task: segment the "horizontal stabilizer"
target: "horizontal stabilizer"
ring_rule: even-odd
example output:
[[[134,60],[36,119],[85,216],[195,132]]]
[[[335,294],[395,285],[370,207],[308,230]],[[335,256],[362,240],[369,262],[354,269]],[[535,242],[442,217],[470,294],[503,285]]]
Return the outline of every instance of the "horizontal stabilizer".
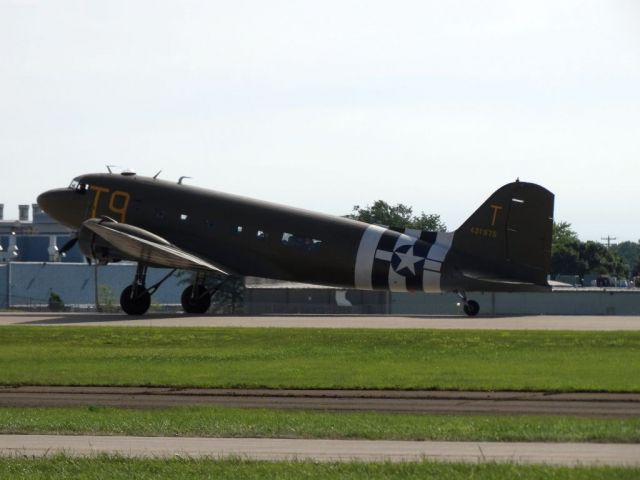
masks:
[[[523,285],[521,286],[530,285],[536,285],[532,282],[526,282],[521,280],[505,278],[501,278],[475,275],[470,275],[466,273],[462,275],[466,278],[474,280],[496,284],[509,285]]]
[[[484,273],[476,271],[474,272],[462,272],[462,277],[470,283],[469,291],[475,290],[482,291],[502,291],[506,292],[521,291],[531,291],[546,292],[551,289],[550,285],[545,282],[545,284],[541,284],[521,279],[516,278],[512,276],[496,276],[496,274]]]

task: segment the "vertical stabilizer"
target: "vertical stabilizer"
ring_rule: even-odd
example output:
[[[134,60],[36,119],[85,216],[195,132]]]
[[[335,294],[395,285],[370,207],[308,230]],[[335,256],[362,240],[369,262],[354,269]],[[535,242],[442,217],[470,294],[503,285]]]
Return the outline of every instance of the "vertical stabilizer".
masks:
[[[550,267],[551,245],[553,222],[554,194],[537,184],[516,181],[500,188],[483,203],[455,233],[453,249],[461,259],[458,266],[464,275],[482,280],[491,280],[528,283],[546,285]]]

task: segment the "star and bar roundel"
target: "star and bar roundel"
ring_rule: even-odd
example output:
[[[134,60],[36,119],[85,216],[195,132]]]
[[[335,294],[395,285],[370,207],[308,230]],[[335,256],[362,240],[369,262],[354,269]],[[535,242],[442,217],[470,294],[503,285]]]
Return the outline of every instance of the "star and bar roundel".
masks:
[[[379,289],[395,291],[413,291],[440,292],[441,269],[452,242],[454,232],[422,232],[418,230],[406,229],[400,231],[371,224],[366,230],[361,239],[356,259],[355,272],[355,287],[361,289]]]

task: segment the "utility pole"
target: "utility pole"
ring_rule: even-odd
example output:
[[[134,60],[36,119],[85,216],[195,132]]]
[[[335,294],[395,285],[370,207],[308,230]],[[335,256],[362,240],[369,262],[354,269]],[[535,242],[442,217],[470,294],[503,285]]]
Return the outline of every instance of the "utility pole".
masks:
[[[12,285],[12,272],[11,270],[12,266],[12,262],[8,260],[7,265],[7,309],[8,311],[11,307]]]
[[[99,298],[98,277],[98,261],[94,262],[94,285],[95,305],[97,313],[103,311],[99,302]]]
[[[611,241],[617,239],[617,237],[612,237],[609,235],[606,237],[601,237],[601,240],[605,241],[606,239],[606,243],[608,250],[611,246]]]

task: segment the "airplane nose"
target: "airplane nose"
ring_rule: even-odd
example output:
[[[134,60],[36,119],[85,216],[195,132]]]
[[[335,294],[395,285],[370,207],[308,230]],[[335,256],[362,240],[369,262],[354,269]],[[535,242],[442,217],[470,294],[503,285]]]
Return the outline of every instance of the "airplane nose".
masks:
[[[54,196],[53,191],[47,191],[40,194],[37,198],[37,203],[43,211],[49,213],[53,204],[53,198]]]
[[[72,190],[68,189],[53,189],[41,193],[37,198],[37,202],[44,212],[59,222],[71,228],[78,228],[83,220],[83,199]]]

